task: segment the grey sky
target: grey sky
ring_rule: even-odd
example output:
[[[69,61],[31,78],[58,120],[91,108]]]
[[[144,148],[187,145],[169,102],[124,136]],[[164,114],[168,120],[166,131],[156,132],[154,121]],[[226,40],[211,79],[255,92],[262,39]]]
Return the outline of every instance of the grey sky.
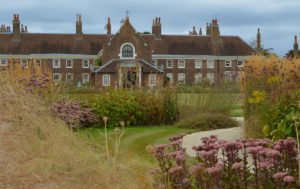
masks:
[[[22,24],[28,25],[29,32],[66,33],[74,33],[75,29],[75,18],[77,13],[81,13],[83,18],[83,29],[84,33],[105,33],[104,29],[107,17],[111,16],[112,27],[113,33],[117,31],[120,25],[120,21],[125,15],[127,8],[130,12],[130,18],[132,23],[139,32],[151,31],[152,19],[157,16],[160,16],[162,20],[162,29],[164,34],[188,34],[188,31],[195,25],[198,31],[200,26],[205,32],[205,24],[215,17],[219,19],[221,35],[238,35],[247,42],[255,39],[257,28],[261,28],[263,46],[266,48],[272,47],[277,54],[283,55],[293,47],[293,35],[300,35],[300,0],[86,0],[82,1],[74,0],[0,0],[0,24],[11,24],[12,16],[15,13],[19,13]]]

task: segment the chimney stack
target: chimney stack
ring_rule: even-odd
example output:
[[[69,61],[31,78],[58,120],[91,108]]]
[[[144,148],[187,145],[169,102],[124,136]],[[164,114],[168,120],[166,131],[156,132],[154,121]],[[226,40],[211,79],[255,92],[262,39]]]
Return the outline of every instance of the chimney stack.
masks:
[[[220,36],[219,26],[218,25],[218,21],[217,19],[213,19],[211,25],[211,36],[213,40],[218,40]]]
[[[211,23],[207,23],[206,26],[206,35],[211,35]]]
[[[202,31],[201,26],[199,30],[199,35],[202,35]]]
[[[20,38],[20,33],[21,31],[20,26],[20,22],[19,15],[18,14],[14,14],[13,21],[13,33],[14,39],[19,40]]]
[[[258,27],[257,34],[257,38],[256,43],[257,41],[256,50],[259,52],[261,52],[262,48],[261,50],[261,37],[260,30]]]
[[[82,21],[81,14],[77,14],[76,23],[76,38],[78,39],[82,38],[82,33],[83,35],[82,28]]]
[[[107,35],[110,36],[111,36],[111,26],[110,17],[108,17],[107,22],[106,29],[107,31]]]
[[[297,34],[294,38],[294,58],[297,58],[299,56],[298,51],[299,53],[298,45]]]
[[[161,21],[160,17],[156,17],[153,21],[152,30],[152,34],[154,34],[156,38],[161,38]]]

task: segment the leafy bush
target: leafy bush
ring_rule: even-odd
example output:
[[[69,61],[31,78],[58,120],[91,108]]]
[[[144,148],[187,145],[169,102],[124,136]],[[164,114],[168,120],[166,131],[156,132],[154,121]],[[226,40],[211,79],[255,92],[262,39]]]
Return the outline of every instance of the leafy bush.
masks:
[[[117,126],[120,120],[124,120],[127,125],[139,125],[162,124],[168,124],[176,121],[178,117],[177,96],[173,89],[168,88],[164,89],[161,89],[155,92],[150,91],[138,90],[122,90],[124,89],[115,90],[113,89],[103,90],[96,94],[92,95],[85,95],[81,97],[87,99],[89,105],[97,114],[99,118],[105,116],[109,117],[109,125],[113,126]]]
[[[257,137],[262,135],[262,129],[266,135],[275,139],[283,138],[289,136],[294,137],[296,136],[295,127],[291,127],[293,123],[291,118],[294,114],[298,114],[300,111],[300,107],[298,106],[300,99],[300,60],[287,60],[274,57],[267,58],[257,57],[253,57],[245,63],[244,74],[242,81],[243,85],[245,115],[246,121],[246,129],[250,137]]]
[[[73,129],[76,128],[92,124],[98,122],[99,120],[96,115],[91,109],[86,107],[82,105],[77,101],[73,101],[67,100],[64,99],[53,104],[52,108],[52,112],[58,117],[64,121],[65,121],[68,126]]]
[[[156,182],[155,187],[160,188],[185,189],[205,189],[218,188],[229,189],[238,188],[242,189],[259,188],[268,188],[272,189],[279,188],[297,188],[299,183],[295,182],[298,176],[297,153],[297,144],[295,140],[291,138],[280,140],[274,143],[268,139],[264,139],[236,141],[222,141],[218,140],[217,136],[204,137],[201,144],[193,148],[196,153],[196,157],[189,161],[182,144],[183,135],[170,138],[170,144],[165,144],[152,147],[149,147],[149,151],[152,153],[159,165],[159,169],[152,171]]]
[[[223,114],[213,113],[201,113],[194,116],[190,116],[189,118],[182,119],[181,121],[176,124],[176,126],[180,127],[189,128],[196,128],[204,130],[217,129],[223,128],[236,127],[238,126],[238,122],[227,116]]]

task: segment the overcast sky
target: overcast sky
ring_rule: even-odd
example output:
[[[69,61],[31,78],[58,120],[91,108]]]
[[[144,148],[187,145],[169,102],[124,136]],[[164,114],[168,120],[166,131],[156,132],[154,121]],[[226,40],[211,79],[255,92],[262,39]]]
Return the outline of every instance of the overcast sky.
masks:
[[[163,34],[187,34],[192,28],[192,26],[200,27],[205,31],[205,24],[215,17],[219,20],[221,35],[238,35],[248,43],[256,38],[257,27],[261,28],[262,39],[262,43],[265,48],[273,48],[275,53],[283,56],[288,50],[293,48],[293,43],[294,35],[300,35],[300,0],[80,0],[0,0],[0,24],[11,25],[12,15],[19,12],[22,24],[28,25],[29,32],[66,33],[75,33],[75,19],[77,13],[81,13],[83,18],[83,33],[105,33],[105,26],[107,17],[111,16],[112,28],[113,33],[119,29],[121,19],[125,16],[125,12],[128,8],[130,12],[130,19],[136,30],[142,32],[147,31],[151,31],[152,19],[157,16],[161,16],[162,28]]]

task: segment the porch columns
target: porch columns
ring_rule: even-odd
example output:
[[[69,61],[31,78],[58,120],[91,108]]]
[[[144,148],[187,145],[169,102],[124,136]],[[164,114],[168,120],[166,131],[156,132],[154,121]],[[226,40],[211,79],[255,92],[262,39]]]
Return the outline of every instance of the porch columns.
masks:
[[[122,69],[120,66],[118,72],[119,70],[119,75],[118,73],[119,77],[118,80],[119,78],[119,87],[122,87],[122,80],[123,74],[122,73]]]
[[[139,87],[142,87],[142,72],[141,65],[139,65]]]

